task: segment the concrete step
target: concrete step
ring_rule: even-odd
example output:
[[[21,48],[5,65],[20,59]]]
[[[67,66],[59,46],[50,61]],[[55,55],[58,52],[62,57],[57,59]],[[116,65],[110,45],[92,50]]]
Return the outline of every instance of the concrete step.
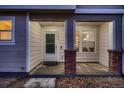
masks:
[[[24,85],[25,88],[55,88],[55,86],[56,78],[30,78],[29,81],[27,81]]]

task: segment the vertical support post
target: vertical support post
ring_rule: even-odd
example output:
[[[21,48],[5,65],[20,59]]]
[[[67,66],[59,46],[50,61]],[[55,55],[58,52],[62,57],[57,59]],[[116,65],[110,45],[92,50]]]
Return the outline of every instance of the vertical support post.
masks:
[[[65,38],[66,42],[66,49],[74,49],[75,47],[75,20],[69,19],[65,21],[65,28],[66,40]]]
[[[66,31],[65,29],[66,33],[66,48],[64,52],[65,54],[65,74],[72,74],[72,75],[76,73],[76,57],[75,42],[75,20],[69,19],[67,20],[66,21]]]
[[[122,70],[122,53],[123,53],[121,49],[119,49],[119,48],[121,44],[117,42],[116,38],[117,39],[118,39],[120,43],[120,39],[117,38],[120,37],[120,34],[116,34],[117,32],[117,27],[116,29],[117,25],[117,24],[114,20],[113,23],[113,27],[112,25],[113,29],[111,30],[114,30],[110,33],[112,33],[111,36],[112,34],[112,39],[111,43],[112,41],[112,45],[111,49],[108,50],[109,56],[109,71],[119,73],[117,74],[121,74]]]
[[[30,70],[30,19],[29,18],[30,14],[28,13],[27,12],[26,19],[26,72],[28,73]]]

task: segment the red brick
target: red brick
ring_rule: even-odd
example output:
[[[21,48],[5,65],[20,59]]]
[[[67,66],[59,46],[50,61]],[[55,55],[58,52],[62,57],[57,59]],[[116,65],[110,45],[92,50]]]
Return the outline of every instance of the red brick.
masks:
[[[122,67],[122,59],[121,61],[122,57],[122,51],[114,50],[108,50],[109,56],[109,70],[113,72],[121,73]]]
[[[64,51],[65,53],[65,74],[76,74],[76,50],[66,50]]]

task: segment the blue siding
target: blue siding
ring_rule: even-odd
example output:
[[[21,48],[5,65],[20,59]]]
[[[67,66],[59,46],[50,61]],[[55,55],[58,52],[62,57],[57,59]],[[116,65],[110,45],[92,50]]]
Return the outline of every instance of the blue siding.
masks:
[[[30,6],[23,5],[21,6],[9,6],[5,5],[5,6],[0,5],[0,10],[4,10],[12,9],[17,10],[17,11],[22,9],[23,10],[27,9],[28,10],[51,9],[51,10],[54,9],[67,9],[71,10],[78,9],[118,9],[118,11],[114,11],[114,13],[121,13],[121,14],[115,15],[117,14],[111,15],[103,14],[99,14],[101,10],[97,11],[98,15],[97,13],[96,15],[92,13],[83,15],[84,14],[77,15],[79,14],[74,14],[75,12],[73,11],[73,14],[57,14],[43,14],[39,13],[33,14],[33,11],[31,14],[31,20],[36,20],[34,19],[41,20],[67,20],[67,29],[66,36],[67,34],[66,43],[67,44],[66,48],[71,49],[69,48],[73,49],[74,47],[75,40],[74,39],[74,27],[73,20],[80,21],[114,21],[116,22],[115,33],[115,49],[117,50],[121,50],[123,41],[122,40],[122,15],[123,11],[123,6],[74,6],[76,5],[68,6]],[[16,12],[12,14],[1,14],[0,15],[5,16],[3,15],[7,16],[11,15],[15,16],[15,45],[8,45],[2,46],[0,44],[0,72],[25,72],[26,70],[26,34],[27,36],[26,29],[27,31],[26,24],[26,13],[18,12],[17,14]],[[8,12],[10,13],[12,11]],[[121,8],[122,10],[120,10]],[[48,12],[50,12],[49,10]],[[2,11],[1,13],[3,13]],[[23,68],[25,69],[22,69]]]
[[[25,72],[26,70],[26,14],[5,14],[5,16],[10,16],[8,15],[15,16],[15,45],[3,45],[1,46],[0,44],[0,72]],[[4,16],[4,14],[1,15]]]

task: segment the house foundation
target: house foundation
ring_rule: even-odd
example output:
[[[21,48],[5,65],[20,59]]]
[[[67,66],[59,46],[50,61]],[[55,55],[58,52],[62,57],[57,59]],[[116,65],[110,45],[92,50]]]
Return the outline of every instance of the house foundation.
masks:
[[[108,50],[109,56],[109,71],[115,72],[121,74],[122,68],[122,51],[114,50]]]
[[[72,49],[70,50],[66,50],[64,51],[65,55],[65,74],[76,74],[76,50]]]

